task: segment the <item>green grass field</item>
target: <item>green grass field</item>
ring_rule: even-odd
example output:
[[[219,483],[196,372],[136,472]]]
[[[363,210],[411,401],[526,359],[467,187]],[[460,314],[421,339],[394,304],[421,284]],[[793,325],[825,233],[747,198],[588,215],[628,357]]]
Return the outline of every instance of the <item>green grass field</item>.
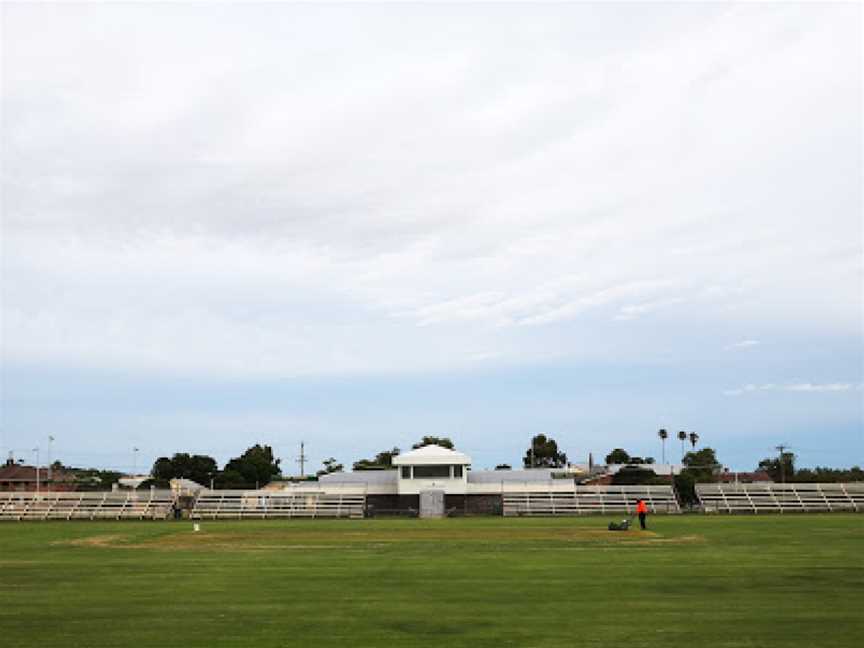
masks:
[[[244,646],[741,646],[860,646],[864,635],[864,516],[830,514],[745,517],[672,516],[651,518],[649,532],[610,533],[604,527],[610,518],[393,520],[330,521],[202,522],[202,532],[193,534],[191,522],[47,523],[0,523],[0,647],[54,645],[87,647]]]

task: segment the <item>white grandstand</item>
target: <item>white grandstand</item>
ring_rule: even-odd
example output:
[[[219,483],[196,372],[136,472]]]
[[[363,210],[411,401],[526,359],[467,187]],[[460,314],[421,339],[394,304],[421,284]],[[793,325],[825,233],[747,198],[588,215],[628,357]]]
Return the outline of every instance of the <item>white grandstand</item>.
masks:
[[[354,493],[346,491],[329,494],[320,490],[298,488],[281,491],[264,490],[248,491],[229,490],[203,491],[198,494],[191,516],[194,519],[236,519],[253,518],[262,519],[285,518],[309,518],[340,517],[363,518],[365,509],[365,494],[359,491]]]
[[[705,512],[746,513],[771,513],[825,511],[864,511],[864,483],[791,483],[781,484],[758,482],[760,483],[718,484],[697,484],[696,493]]]
[[[175,499],[171,491],[150,490],[144,491],[131,491],[94,492],[0,492],[0,520],[76,520],[167,519],[172,512]]]
[[[519,515],[534,516],[577,515],[597,513],[615,513],[634,514],[637,500],[644,499],[651,513],[680,513],[680,508],[672,488],[668,486],[582,486],[576,485],[571,489],[546,492],[513,492],[503,494],[503,515],[508,516]]]

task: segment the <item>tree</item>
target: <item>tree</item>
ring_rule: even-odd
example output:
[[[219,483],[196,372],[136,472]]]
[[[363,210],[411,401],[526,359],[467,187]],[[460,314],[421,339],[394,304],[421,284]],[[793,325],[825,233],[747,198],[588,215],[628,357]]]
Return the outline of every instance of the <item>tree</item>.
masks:
[[[695,491],[695,480],[692,474],[684,471],[678,475],[675,475],[673,481],[675,490],[679,500],[684,504],[693,505],[698,503],[698,498]]]
[[[176,478],[186,478],[203,485],[209,485],[210,480],[217,474],[218,468],[216,461],[211,457],[204,455],[191,455],[187,453],[175,453],[171,458],[161,457],[156,460],[150,473],[152,478],[157,481],[163,483]]]
[[[336,458],[330,457],[322,462],[324,468],[315,473],[319,476],[326,474],[341,472],[343,471],[343,465],[337,462]]]
[[[690,432],[688,436],[692,448],[695,449],[695,447],[699,439],[699,435],[695,432]]]
[[[780,457],[766,458],[759,462],[758,470],[767,472],[773,481],[778,482],[784,482],[788,479],[794,479],[795,471],[794,465],[795,459],[794,453],[790,452],[783,452]]]
[[[174,478],[178,475],[175,474],[174,465],[171,459],[167,457],[160,457],[155,461],[150,473],[153,479],[164,482]]]
[[[662,461],[665,465],[666,462],[665,453],[665,443],[668,438],[668,431],[665,429],[660,429],[658,432],[658,436],[661,440],[662,452]]]
[[[67,470],[74,476],[77,490],[109,490],[123,476],[121,472],[92,468],[86,469],[72,468]]]
[[[640,466],[634,466],[630,465],[622,468],[612,476],[612,485],[637,485],[656,482],[658,477],[655,472],[649,468],[644,468]]]
[[[849,469],[835,469],[817,466],[813,469],[799,469],[795,471],[794,476],[790,481],[800,482],[823,483],[854,482],[864,481],[864,470],[858,466],[854,466]]]
[[[412,446],[413,449],[417,449],[429,445],[436,445],[451,449],[455,448],[453,443],[448,437],[427,436],[423,436],[420,442],[416,443]]]
[[[401,453],[399,447],[394,448],[377,453],[374,459],[362,459],[353,463],[353,471],[376,470],[385,470],[393,468],[392,460]]]
[[[682,460],[684,467],[679,475],[675,476],[673,482],[678,496],[682,503],[695,505],[698,501],[695,491],[695,483],[715,482],[720,472],[721,468],[716,456],[716,452],[711,448],[704,448],[696,452],[689,452],[685,454]]]
[[[608,454],[607,453],[605,460],[607,464],[626,464],[631,463],[631,457],[623,448],[616,448]]]
[[[696,483],[705,482],[714,482],[720,471],[721,467],[717,460],[715,451],[711,448],[704,448],[698,451],[686,453],[682,462],[684,466],[683,471],[693,476]]]
[[[239,471],[232,469],[227,469],[218,473],[216,480],[218,484],[221,488],[244,488],[250,485]]]
[[[248,449],[240,456],[230,460],[225,466],[224,473],[235,473],[241,477],[242,481],[249,485],[254,484],[259,487],[267,484],[275,477],[281,474],[279,465],[282,460],[274,458],[272,447],[265,445],[256,444]],[[223,474],[223,479],[228,482],[228,478],[237,479],[233,474],[227,475]]]
[[[527,468],[539,467],[550,468],[559,468],[565,466],[567,462],[567,458],[565,453],[559,452],[557,444],[555,440],[542,434],[538,434],[532,439],[531,446],[527,451],[523,460],[523,465]]]
[[[682,461],[685,454],[685,443],[687,439],[687,432],[682,430],[678,432],[677,437],[681,442],[681,449]]]

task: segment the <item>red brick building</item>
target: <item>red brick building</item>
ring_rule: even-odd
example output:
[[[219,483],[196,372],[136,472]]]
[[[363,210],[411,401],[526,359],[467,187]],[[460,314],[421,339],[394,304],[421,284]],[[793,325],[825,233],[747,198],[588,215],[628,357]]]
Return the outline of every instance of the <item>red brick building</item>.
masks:
[[[37,467],[17,464],[10,458],[0,469],[0,491],[37,491]],[[38,485],[40,490],[53,491],[75,491],[75,481],[74,476],[62,470],[51,470],[49,480],[49,469],[45,467],[38,467]]]

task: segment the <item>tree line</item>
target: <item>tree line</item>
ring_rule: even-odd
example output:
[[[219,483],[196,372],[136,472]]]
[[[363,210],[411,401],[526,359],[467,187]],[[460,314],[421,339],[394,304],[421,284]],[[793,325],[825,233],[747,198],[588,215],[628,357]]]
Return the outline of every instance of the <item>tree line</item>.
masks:
[[[206,486],[221,488],[258,488],[282,476],[280,459],[275,458],[271,446],[256,444],[228,462],[220,470],[215,459],[205,455],[177,453],[170,457],[160,457],[154,463],[148,484],[163,487],[173,478],[186,478]],[[700,437],[697,433],[680,431],[677,436],[683,445],[688,442],[692,449],[682,454],[682,471],[671,479],[683,500],[695,502],[695,483],[717,482],[723,469],[713,448],[695,449]],[[857,466],[847,470],[822,467],[795,469],[795,454],[786,451],[782,456],[760,460],[757,470],[766,472],[774,482],[839,482],[864,480],[864,472]],[[671,478],[654,473],[655,457],[632,455],[623,448],[615,448],[605,456],[605,463],[623,465],[611,478],[613,485],[668,484]],[[533,437],[522,459],[523,468],[565,468],[568,464],[567,455],[559,447],[555,439],[539,433]],[[392,447],[367,458],[357,460],[351,465],[354,471],[388,470],[393,468],[393,461],[401,452],[400,448]],[[451,438],[427,435],[411,446],[414,450],[432,444],[454,449]],[[310,478],[343,471],[345,466],[330,456]],[[670,435],[662,428],[657,434],[663,443]],[[495,470],[511,470],[510,464],[498,464]]]
[[[759,462],[758,469],[768,474],[774,482],[803,483],[830,483],[864,481],[864,470],[857,465],[849,469],[836,469],[827,467],[803,468],[799,469],[795,467],[796,455],[791,452],[783,452],[777,457],[771,457],[765,458]]]
[[[180,478],[190,479],[202,485],[220,488],[258,488],[267,484],[275,478],[281,476],[280,459],[275,458],[271,446],[257,444],[244,451],[240,456],[230,459],[220,471],[215,459],[210,456],[184,453],[176,453],[170,457],[160,457],[155,461],[150,473],[151,479],[142,486],[151,485],[164,488],[171,479]]]

